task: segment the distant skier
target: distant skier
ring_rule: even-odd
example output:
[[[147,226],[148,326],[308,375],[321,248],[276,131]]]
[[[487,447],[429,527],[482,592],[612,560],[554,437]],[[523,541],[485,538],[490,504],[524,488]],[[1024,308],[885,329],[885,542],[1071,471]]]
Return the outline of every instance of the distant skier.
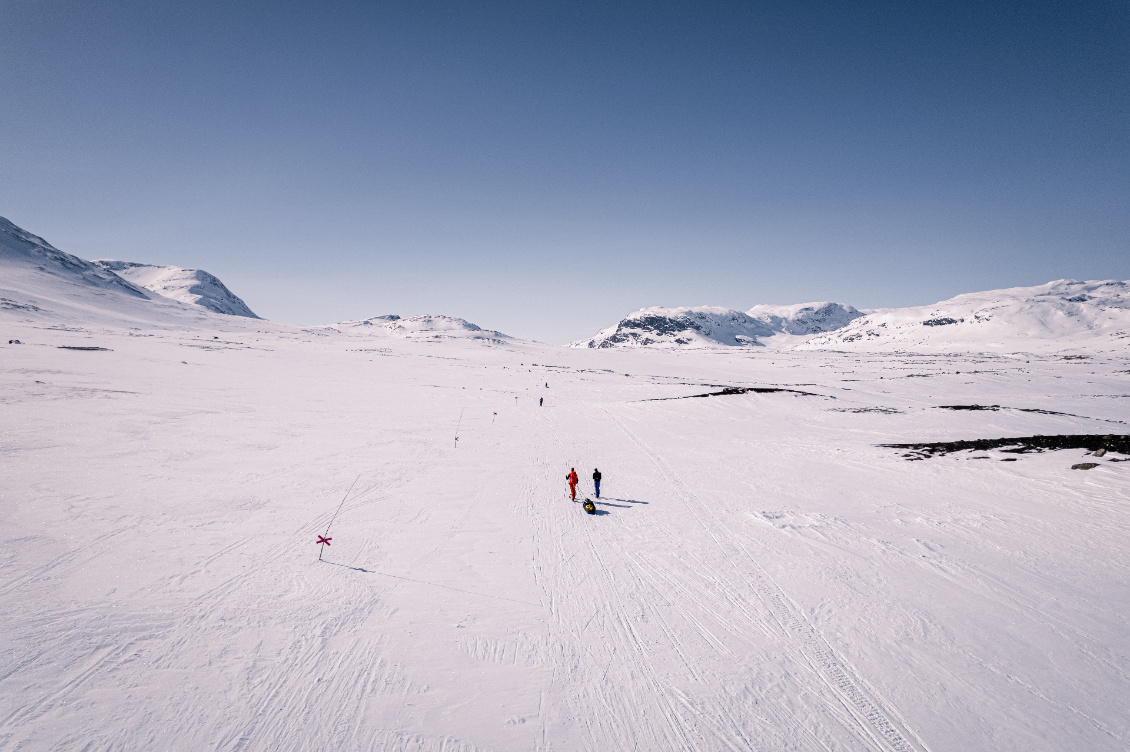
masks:
[[[595,490],[595,497],[598,498],[600,497],[600,485],[602,476],[599,470],[595,468],[592,477],[594,482]]]
[[[544,398],[539,398],[539,407],[543,406]]]
[[[572,500],[576,500],[576,486],[579,481],[579,479],[573,467],[566,478],[568,482]]]

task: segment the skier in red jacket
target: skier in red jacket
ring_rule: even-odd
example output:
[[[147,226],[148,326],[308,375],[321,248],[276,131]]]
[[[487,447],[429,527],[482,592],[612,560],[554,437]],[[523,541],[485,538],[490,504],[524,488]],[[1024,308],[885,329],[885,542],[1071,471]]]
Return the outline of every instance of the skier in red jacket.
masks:
[[[570,489],[571,497],[575,502],[576,494],[576,486],[579,480],[574,468],[571,468],[571,472],[567,475],[567,479]]]

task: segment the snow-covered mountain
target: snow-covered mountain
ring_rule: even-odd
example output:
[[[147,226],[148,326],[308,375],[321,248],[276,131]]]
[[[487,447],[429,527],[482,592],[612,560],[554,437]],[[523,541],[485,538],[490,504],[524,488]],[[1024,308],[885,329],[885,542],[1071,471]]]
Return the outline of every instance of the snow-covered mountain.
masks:
[[[789,305],[757,305],[747,311],[747,315],[764,322],[777,332],[793,335],[812,335],[835,330],[843,327],[864,314],[852,306],[829,302],[815,302]]]
[[[205,326],[225,328],[234,320],[227,316],[216,317],[217,307],[161,295],[162,289],[147,289],[151,279],[145,276],[135,281],[124,277],[112,268],[121,262],[91,262],[56,248],[42,238],[24,230],[8,220],[0,217],[0,310],[8,320],[29,321],[48,321],[55,325],[144,326]],[[213,276],[207,274],[216,284],[209,287],[210,303],[224,300],[219,291],[225,292],[246,311],[240,317],[255,316]],[[187,281],[180,289],[195,292]]]
[[[166,297],[189,304],[201,306],[216,313],[253,318],[259,318],[242,300],[228,289],[217,277],[203,270],[189,269],[173,266],[161,266],[108,259],[99,259],[91,262],[139,286]]]
[[[3,271],[0,281],[2,295],[0,305],[10,310],[22,306],[27,310],[38,308],[30,299],[52,290],[60,295],[76,294],[123,295],[131,299],[149,300],[152,296],[148,292],[98,265],[57,249],[42,238],[26,231],[0,216],[0,267]]]
[[[788,305],[757,305],[745,312],[716,307],[641,309],[591,338],[572,343],[573,347],[600,348],[631,347],[685,348],[728,346],[770,346],[776,348],[949,352],[1053,352],[1085,349],[1112,350],[1130,348],[1130,281],[1096,281],[1058,280],[1044,285],[964,294],[929,306],[862,312],[850,306],[829,302]]]
[[[161,297],[122,278],[109,270],[56,248],[45,240],[0,217],[0,311],[9,319],[29,321],[51,320],[54,324],[87,321],[97,318],[118,323],[133,322],[177,315],[172,309],[181,306]]]
[[[721,307],[704,306],[671,308],[654,307],[642,309],[630,314],[615,325],[603,330],[591,338],[571,343],[571,347],[603,348],[624,347],[686,347],[757,346],[762,344],[759,338],[772,336],[778,332],[765,322],[742,312]]]
[[[340,331],[363,334],[390,335],[406,339],[470,339],[497,341],[512,340],[509,336],[498,331],[485,330],[474,324],[460,318],[438,315],[419,315],[405,318],[395,315],[383,315],[357,321],[342,322],[331,327]]]
[[[746,312],[712,306],[669,308],[653,307],[639,310],[591,338],[572,343],[572,347],[604,348],[621,347],[681,347],[762,346],[768,344],[767,339],[780,335],[795,335],[780,338],[783,343],[796,344],[798,335],[810,335],[841,327],[863,314],[851,306],[827,302],[781,305],[758,305]]]
[[[837,349],[841,350],[955,352],[961,351],[1050,352],[1083,349],[1113,350],[1130,348],[1130,281],[1101,281],[1057,280],[1040,286],[1012,288],[965,294],[929,306],[877,310],[853,321],[843,328],[809,339],[799,349]]]

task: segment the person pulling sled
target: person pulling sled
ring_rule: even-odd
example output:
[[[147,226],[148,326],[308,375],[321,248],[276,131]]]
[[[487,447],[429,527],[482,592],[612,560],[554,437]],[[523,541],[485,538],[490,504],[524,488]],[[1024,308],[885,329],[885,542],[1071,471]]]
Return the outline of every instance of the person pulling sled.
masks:
[[[576,487],[579,479],[573,467],[570,472],[566,477],[570,490],[571,498],[574,502],[576,499]]]
[[[595,490],[595,497],[599,500],[600,494],[600,485],[602,476],[599,470],[594,468],[594,471],[592,476],[594,484]]]

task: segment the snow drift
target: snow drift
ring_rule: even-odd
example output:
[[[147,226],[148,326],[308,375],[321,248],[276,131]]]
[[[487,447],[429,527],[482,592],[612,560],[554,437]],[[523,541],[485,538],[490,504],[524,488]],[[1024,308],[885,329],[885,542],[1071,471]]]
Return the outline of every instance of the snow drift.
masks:
[[[253,318],[259,318],[242,300],[228,289],[217,277],[203,270],[189,269],[173,266],[162,266],[100,258],[91,262],[139,286],[166,297],[188,304],[201,306],[216,313]]]
[[[1059,280],[1035,287],[1021,287],[965,294],[928,306],[877,310],[853,321],[843,328],[810,339],[799,348],[880,351],[972,352],[977,351],[1033,352],[1085,349],[1111,350],[1124,349],[1130,344],[1130,282],[1113,280],[1103,281]]]

